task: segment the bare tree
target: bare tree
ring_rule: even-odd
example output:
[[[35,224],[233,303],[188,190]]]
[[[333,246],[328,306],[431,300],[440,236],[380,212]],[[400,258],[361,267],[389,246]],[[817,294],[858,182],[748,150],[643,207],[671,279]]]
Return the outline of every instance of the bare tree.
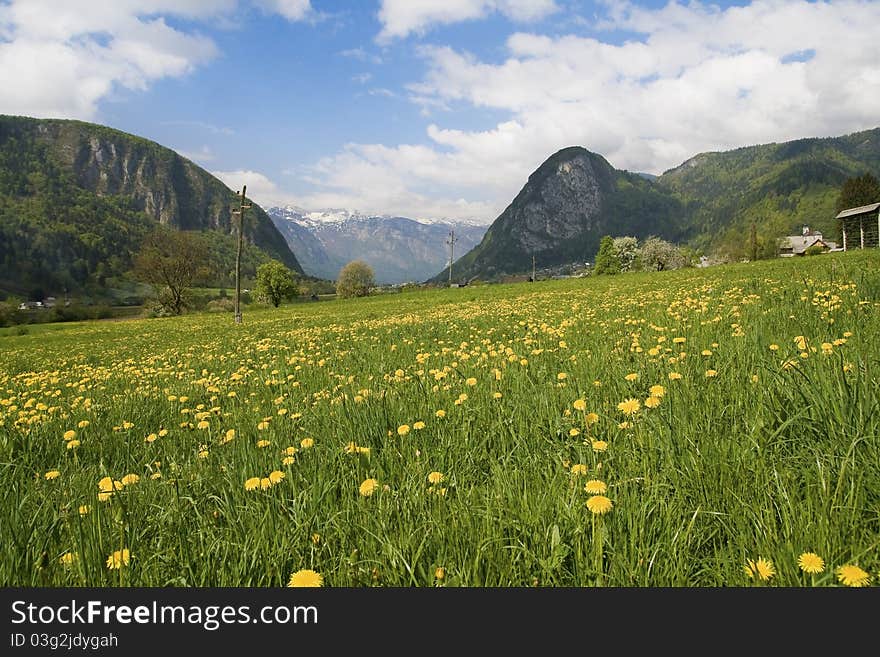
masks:
[[[166,311],[176,315],[180,314],[186,306],[186,293],[196,280],[205,273],[207,258],[205,244],[196,234],[167,228],[159,226],[144,238],[140,251],[135,257],[133,271],[136,278],[154,286],[159,304]]]

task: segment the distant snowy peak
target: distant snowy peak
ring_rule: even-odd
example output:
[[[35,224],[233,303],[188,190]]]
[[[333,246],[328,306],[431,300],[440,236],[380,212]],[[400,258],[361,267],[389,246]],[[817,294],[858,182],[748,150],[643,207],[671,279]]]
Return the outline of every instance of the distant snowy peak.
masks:
[[[327,225],[338,225],[351,222],[370,223],[392,220],[399,220],[410,221],[426,225],[473,226],[487,226],[487,224],[473,220],[423,219],[416,219],[385,214],[381,215],[364,214],[355,210],[341,209],[330,209],[308,210],[295,206],[267,208],[268,214],[297,222],[302,225],[316,228]]]

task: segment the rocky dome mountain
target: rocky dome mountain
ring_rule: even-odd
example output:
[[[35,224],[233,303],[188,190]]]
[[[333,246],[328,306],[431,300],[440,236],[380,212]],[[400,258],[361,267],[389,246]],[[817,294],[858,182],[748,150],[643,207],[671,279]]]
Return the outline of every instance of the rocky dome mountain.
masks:
[[[119,273],[124,268],[143,233],[157,223],[174,228],[229,236],[233,231],[231,210],[236,204],[236,194],[214,176],[179,154],[154,142],[118,130],[80,121],[0,116],[0,282],[32,284],[76,286],[92,279],[100,265],[105,273]],[[247,214],[244,234],[248,242],[266,254],[302,274],[300,263],[266,213],[255,204]],[[18,270],[25,272],[27,281],[16,281]],[[65,271],[69,276],[52,275],[58,269]]]
[[[477,277],[488,280],[531,271],[533,255],[539,268],[593,261],[602,235],[645,237],[656,236],[703,251],[721,254],[735,259],[744,256],[745,237],[753,221],[764,254],[773,255],[777,236],[792,234],[806,224],[835,239],[835,207],[842,184],[849,178],[869,172],[880,177],[880,127],[839,137],[814,138],[745,147],[729,151],[698,154],[658,177],[614,169],[603,157],[578,146],[565,148],[552,155],[531,175],[522,190],[489,228],[480,244],[453,264],[454,279],[467,280]],[[430,280],[440,283],[448,279],[448,268]]]
[[[453,266],[454,280],[466,280],[475,277],[490,279],[531,270],[533,257],[540,268],[586,261],[596,253],[603,234],[631,235],[641,238],[653,235],[672,240],[682,239],[687,228],[679,223],[683,207],[677,199],[642,175],[614,169],[604,158],[581,147],[576,146],[563,149],[552,155],[532,174],[520,192],[489,228],[479,245],[456,261]],[[431,280],[438,282],[448,280],[447,268]]]
[[[484,235],[488,226],[461,222],[421,222],[405,217],[366,215],[346,210],[309,211],[293,207],[275,207],[266,210],[292,250],[296,252],[305,271],[313,276],[334,280],[344,264],[354,259],[362,259],[374,269],[377,282],[391,284],[423,281],[448,263],[448,248],[446,244],[450,231],[454,229],[456,238],[455,249],[462,254],[474,247]]]

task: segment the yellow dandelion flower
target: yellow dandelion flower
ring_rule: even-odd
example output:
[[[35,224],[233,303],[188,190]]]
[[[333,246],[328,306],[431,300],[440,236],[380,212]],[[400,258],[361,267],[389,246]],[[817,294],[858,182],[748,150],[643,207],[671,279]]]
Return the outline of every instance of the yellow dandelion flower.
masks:
[[[607,513],[612,509],[613,505],[611,500],[603,495],[593,495],[587,500],[586,505],[589,510],[593,513],[599,515]]]
[[[410,431],[410,426],[407,424],[403,424],[398,427],[397,430],[398,435],[403,436],[407,435]]]
[[[73,430],[68,430],[64,432],[63,437],[64,440],[67,441],[73,440],[76,436],[76,432]]]
[[[275,470],[270,473],[268,478],[272,484],[277,484],[285,478],[285,473],[279,470]]]
[[[668,379],[671,380],[680,380],[683,376],[679,373],[673,371],[668,374]]]
[[[803,572],[810,574],[817,574],[823,572],[825,568],[825,562],[820,556],[812,552],[804,552],[799,556],[797,561],[798,565]]]
[[[150,477],[151,480],[156,480],[161,478],[162,476],[163,475],[159,472],[156,472],[150,475]]]
[[[274,483],[268,478],[270,477],[262,477],[264,478],[260,478],[260,486],[261,490],[266,490],[271,487]]]
[[[671,341],[676,344],[682,344],[686,342],[686,338],[682,337],[676,337]]]
[[[67,449],[74,449],[80,446],[81,442],[75,439],[70,441],[66,444]]]
[[[444,418],[446,415],[446,411],[441,409],[435,412],[435,416],[439,418]]]
[[[573,402],[572,406],[576,410],[582,412],[586,410],[586,403],[584,399],[578,399]]]
[[[315,443],[314,438],[308,437],[301,440],[300,443],[301,448],[306,449],[312,448]]]
[[[198,458],[201,459],[207,459],[209,456],[209,451],[205,449],[198,451]]]
[[[271,445],[271,441],[264,439],[260,439],[262,440],[257,441],[256,446],[259,448],[263,448],[267,447]]]
[[[210,424],[207,420],[203,420],[197,423],[197,429],[202,430],[210,428]]]
[[[623,421],[618,423],[618,428],[621,429],[627,429],[631,427],[633,425],[628,421]]]
[[[423,421],[416,421],[411,427],[415,430],[419,430],[424,429],[426,425]]]
[[[702,350],[701,355],[704,356],[710,356],[714,353],[710,350],[706,349],[704,350]]]
[[[801,335],[795,337],[793,341],[801,352],[807,349],[807,343],[805,337]]]
[[[626,381],[631,382],[638,380],[640,374],[636,373],[629,373],[624,377]]]
[[[168,434],[168,430],[163,428],[158,432],[158,436],[161,437],[163,437],[167,435]]]
[[[246,490],[250,491],[259,488],[260,484],[260,477],[253,477],[246,480],[244,486]]]
[[[598,414],[593,412],[586,414],[584,419],[586,424],[590,425],[594,424],[598,422],[599,418]]]
[[[268,428],[270,423],[266,421],[262,421],[258,423],[257,428],[259,430],[264,430]]]
[[[658,407],[662,401],[657,397],[651,396],[646,399],[644,403],[645,407],[653,409]]]
[[[639,399],[629,398],[621,402],[617,405],[617,409],[622,412],[626,414],[632,415],[638,412],[641,406]]]
[[[360,455],[369,456],[371,452],[371,448],[369,447],[358,446],[357,448],[356,446],[356,452]]]
[[[78,554],[73,552],[68,552],[59,557],[59,563],[65,566],[71,566],[78,558]]]
[[[477,379],[473,377],[468,377],[470,378],[467,378],[465,383],[469,386],[475,386],[477,383]]]
[[[156,433],[151,433],[145,438],[145,442],[150,443],[151,443],[156,441],[158,437]]]
[[[282,465],[288,466],[293,464],[294,462],[295,464],[295,457],[291,456],[287,456],[282,459]]]
[[[593,479],[586,482],[584,489],[586,492],[592,495],[604,495],[607,490],[607,485],[600,480]]]
[[[434,574],[435,578],[436,579],[442,581],[445,577],[446,573],[444,568],[442,567],[437,567]]]
[[[705,377],[709,378],[716,377],[717,375],[717,371],[713,369],[707,369],[705,373]]]
[[[775,344],[770,344],[769,346],[769,350],[774,351],[778,351],[779,347],[779,345]]]
[[[501,399],[503,396],[501,392],[497,392],[497,391],[493,393],[493,399]]]
[[[569,431],[569,436],[574,437],[580,435],[580,430],[577,428],[571,428]]]
[[[301,569],[291,575],[287,586],[292,588],[299,587],[321,587],[323,584],[323,579],[322,575],[315,571],[310,569]]]
[[[581,476],[587,474],[587,465],[582,463],[572,464],[570,471],[572,475]]]
[[[557,380],[559,381],[563,381],[567,379],[568,375],[564,372],[561,372],[557,374]]]
[[[316,545],[320,544],[321,540],[321,535],[316,532],[311,535],[311,539],[312,543]]]
[[[837,568],[835,572],[839,581],[845,585],[851,587],[860,587],[867,586],[870,582],[871,578],[869,574],[861,568],[856,565],[848,564]]]
[[[126,474],[121,480],[122,486],[127,486],[137,484],[141,478],[136,474]]]
[[[592,449],[596,452],[602,452],[606,451],[608,447],[608,443],[603,440],[592,440],[591,445]]]
[[[768,580],[776,574],[773,562],[762,557],[755,560],[747,560],[744,570],[745,574],[751,578],[756,578],[764,581]]]
[[[91,510],[91,506],[89,505],[80,505],[78,509],[79,516],[83,516],[88,514]]]
[[[91,421],[86,420],[82,420],[78,422],[77,427],[81,429],[89,426],[90,422]]]
[[[107,568],[117,570],[129,565],[131,557],[129,549],[125,548],[126,549],[114,551],[108,558],[106,562]]]
[[[61,473],[57,470],[49,470],[51,471],[47,471],[44,475],[45,480],[53,480],[59,477]]]
[[[371,496],[375,492],[378,487],[378,481],[374,478],[368,478],[361,483],[359,487],[359,491],[360,495],[366,497]]]
[[[427,477],[428,482],[432,484],[437,484],[444,480],[444,476],[441,472],[437,471],[432,471]]]

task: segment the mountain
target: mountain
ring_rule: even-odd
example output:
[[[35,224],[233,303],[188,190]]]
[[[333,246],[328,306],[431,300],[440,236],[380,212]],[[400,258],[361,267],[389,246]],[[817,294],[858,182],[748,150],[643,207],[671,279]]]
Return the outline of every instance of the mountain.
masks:
[[[763,255],[774,255],[776,237],[799,233],[803,224],[836,238],[835,207],[842,183],[848,178],[868,172],[880,177],[880,127],[839,137],[814,138],[745,147],[729,151],[698,154],[658,177],[614,169],[603,157],[578,146],[558,150],[537,169],[513,201],[491,225],[480,244],[452,265],[455,279],[497,279],[505,274],[531,272],[533,254],[539,268],[594,259],[602,235],[645,237],[654,235],[704,251],[742,257],[750,223],[755,222]],[[441,283],[449,277],[447,268],[431,280]]]
[[[28,118],[0,115],[0,286],[14,291],[40,285],[54,291],[101,285],[106,277],[124,274],[144,234],[158,223],[182,230],[202,231],[221,252],[228,252],[233,231],[231,210],[238,197],[219,180],[177,153],[154,142],[107,127],[78,121]],[[245,235],[249,254],[278,259],[297,272],[303,273],[299,262],[266,213],[256,205],[246,214]]]
[[[798,139],[794,141],[751,146],[723,152],[710,152],[697,155],[659,177],[656,183],[684,203],[691,241],[697,248],[734,247],[754,220],[767,241],[776,236],[800,233],[801,226],[807,225],[833,238],[838,230],[835,221],[837,199],[845,179],[869,172],[880,176],[880,127],[839,137]]]
[[[268,209],[268,213],[292,250],[297,253],[306,272],[319,278],[335,279],[343,265],[354,259],[362,259],[374,269],[377,283],[400,283],[425,280],[447,264],[449,251],[446,242],[453,229],[456,237],[455,249],[462,253],[474,247],[485,233],[487,226],[464,223],[444,222],[426,223],[403,217],[365,215],[345,210],[335,210],[311,212],[294,207]]]
[[[673,240],[679,239],[687,228],[679,223],[683,210],[681,203],[671,194],[641,175],[614,169],[604,158],[581,147],[574,146],[560,150],[549,158],[531,175],[523,188],[487,231],[480,244],[456,261],[453,266],[454,278],[458,280],[476,277],[489,279],[532,270],[532,256],[541,268],[593,259],[603,234],[630,235],[640,238],[654,235]],[[445,281],[448,277],[448,267],[433,278],[435,282]]]

